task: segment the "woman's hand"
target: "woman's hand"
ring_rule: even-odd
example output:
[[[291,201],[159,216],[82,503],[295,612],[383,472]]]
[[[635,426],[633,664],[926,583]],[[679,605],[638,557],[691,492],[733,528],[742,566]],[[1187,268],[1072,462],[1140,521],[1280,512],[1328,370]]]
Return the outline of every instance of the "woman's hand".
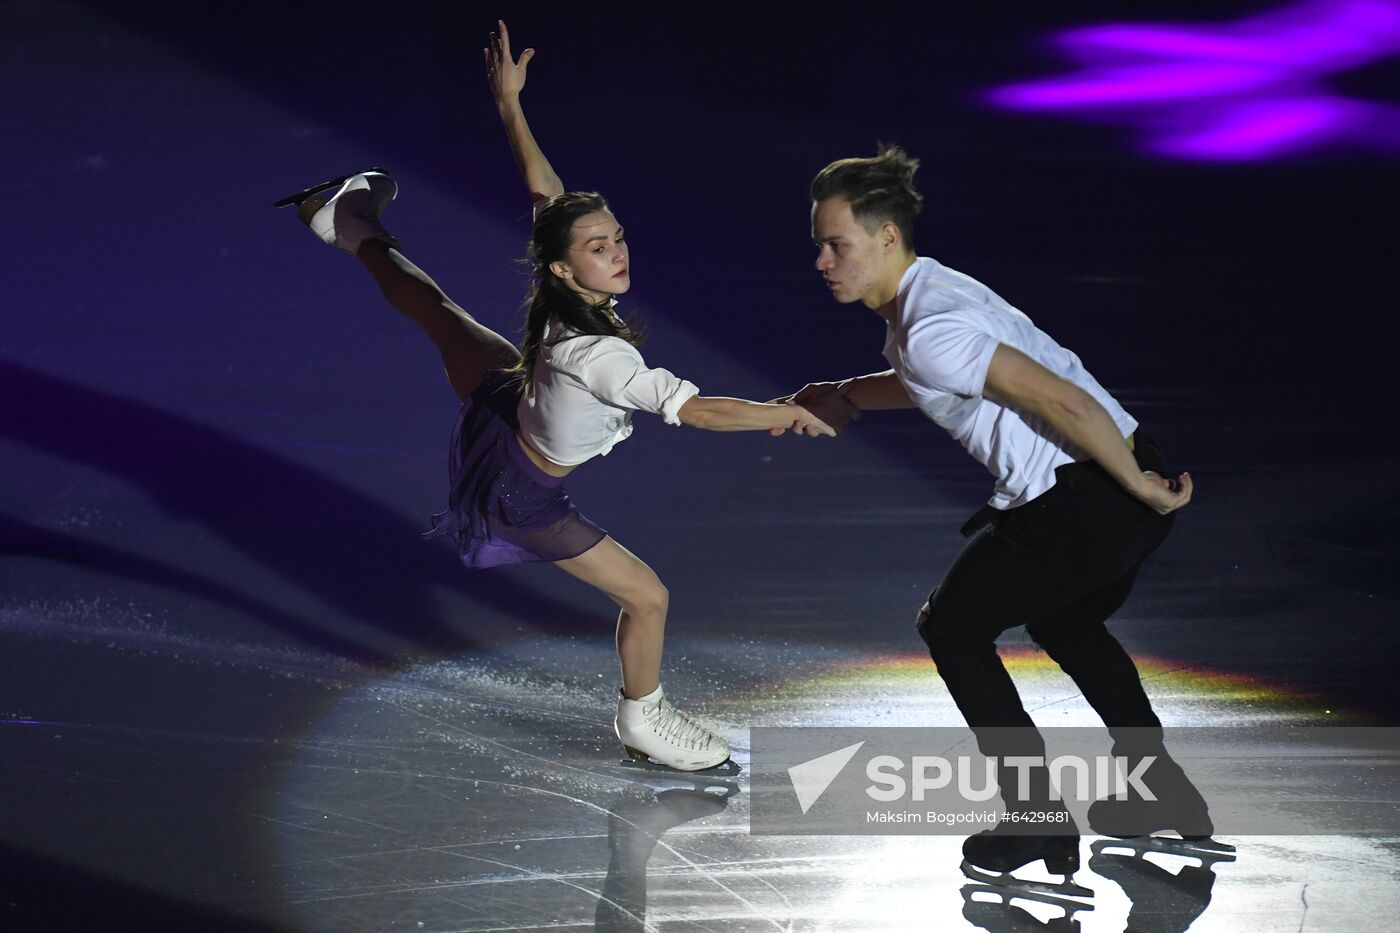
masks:
[[[498,20],[499,33],[491,33],[490,47],[483,50],[488,80],[514,156],[537,209],[540,202],[564,192],[563,184],[531,133],[519,97],[525,84],[527,64],[534,56],[534,49],[525,49],[518,62],[512,59],[508,30],[503,20]]]
[[[527,49],[521,53],[518,63],[512,58],[508,30],[503,20],[498,20],[498,31],[490,35],[490,47],[483,50],[488,80],[494,96],[498,103],[518,96],[525,86],[527,65],[535,53],[535,49]]]
[[[861,419],[860,409],[848,400],[844,392],[845,383],[819,383],[808,385],[797,393],[772,400],[771,404],[801,405],[819,420],[838,432],[842,430],[852,421]],[[774,436],[780,436],[788,428],[775,428],[770,433]]]

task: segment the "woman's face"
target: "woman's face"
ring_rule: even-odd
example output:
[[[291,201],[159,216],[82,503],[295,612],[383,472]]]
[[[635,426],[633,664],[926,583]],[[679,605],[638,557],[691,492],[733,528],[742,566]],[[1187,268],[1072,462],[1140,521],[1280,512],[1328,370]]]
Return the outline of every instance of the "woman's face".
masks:
[[[570,244],[565,259],[551,263],[550,268],[568,287],[595,302],[606,300],[610,296],[623,294],[630,288],[629,255],[623,229],[609,211],[600,211],[587,214],[576,220],[571,229]]]

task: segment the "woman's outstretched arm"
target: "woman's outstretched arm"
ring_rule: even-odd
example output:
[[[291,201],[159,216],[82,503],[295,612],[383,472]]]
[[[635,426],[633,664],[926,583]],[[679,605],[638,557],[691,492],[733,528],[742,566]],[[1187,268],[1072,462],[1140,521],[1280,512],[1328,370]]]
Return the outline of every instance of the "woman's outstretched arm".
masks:
[[[713,431],[737,431],[766,430],[779,434],[790,429],[799,434],[835,436],[836,432],[826,423],[799,404],[763,403],[734,398],[694,396],[687,401],[678,409],[679,420],[686,425]]]
[[[491,47],[483,49],[488,80],[518,166],[534,201],[538,202],[564,192],[563,184],[535,140],[524,115],[519,96],[525,84],[527,64],[535,54],[534,49],[525,49],[517,62],[512,58],[508,30],[503,20],[498,20],[498,32],[491,34]]]

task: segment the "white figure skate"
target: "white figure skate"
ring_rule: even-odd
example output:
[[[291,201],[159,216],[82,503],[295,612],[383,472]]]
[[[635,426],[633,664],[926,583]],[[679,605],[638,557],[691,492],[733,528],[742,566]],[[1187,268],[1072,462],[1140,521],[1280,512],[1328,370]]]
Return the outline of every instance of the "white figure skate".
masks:
[[[672,707],[659,686],[652,693],[636,700],[620,698],[614,728],[629,756],[636,760],[651,761],[681,771],[693,771],[715,767],[729,759],[730,749],[726,741]]]
[[[397,185],[390,176],[382,171],[373,169],[318,185],[278,201],[279,206],[297,205],[297,214],[323,242],[354,255],[362,243],[368,240],[389,238],[378,218],[397,195]],[[329,197],[321,193],[335,187],[338,181],[338,188]]]

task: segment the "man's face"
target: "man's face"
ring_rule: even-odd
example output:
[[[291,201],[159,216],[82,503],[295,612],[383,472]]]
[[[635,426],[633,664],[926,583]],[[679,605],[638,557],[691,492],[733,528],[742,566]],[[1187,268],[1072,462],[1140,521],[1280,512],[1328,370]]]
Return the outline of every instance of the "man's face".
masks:
[[[876,235],[871,234],[854,218],[849,201],[841,197],[834,197],[812,204],[812,237],[819,250],[816,266],[837,301],[844,304],[864,299],[879,282],[883,255]]]

